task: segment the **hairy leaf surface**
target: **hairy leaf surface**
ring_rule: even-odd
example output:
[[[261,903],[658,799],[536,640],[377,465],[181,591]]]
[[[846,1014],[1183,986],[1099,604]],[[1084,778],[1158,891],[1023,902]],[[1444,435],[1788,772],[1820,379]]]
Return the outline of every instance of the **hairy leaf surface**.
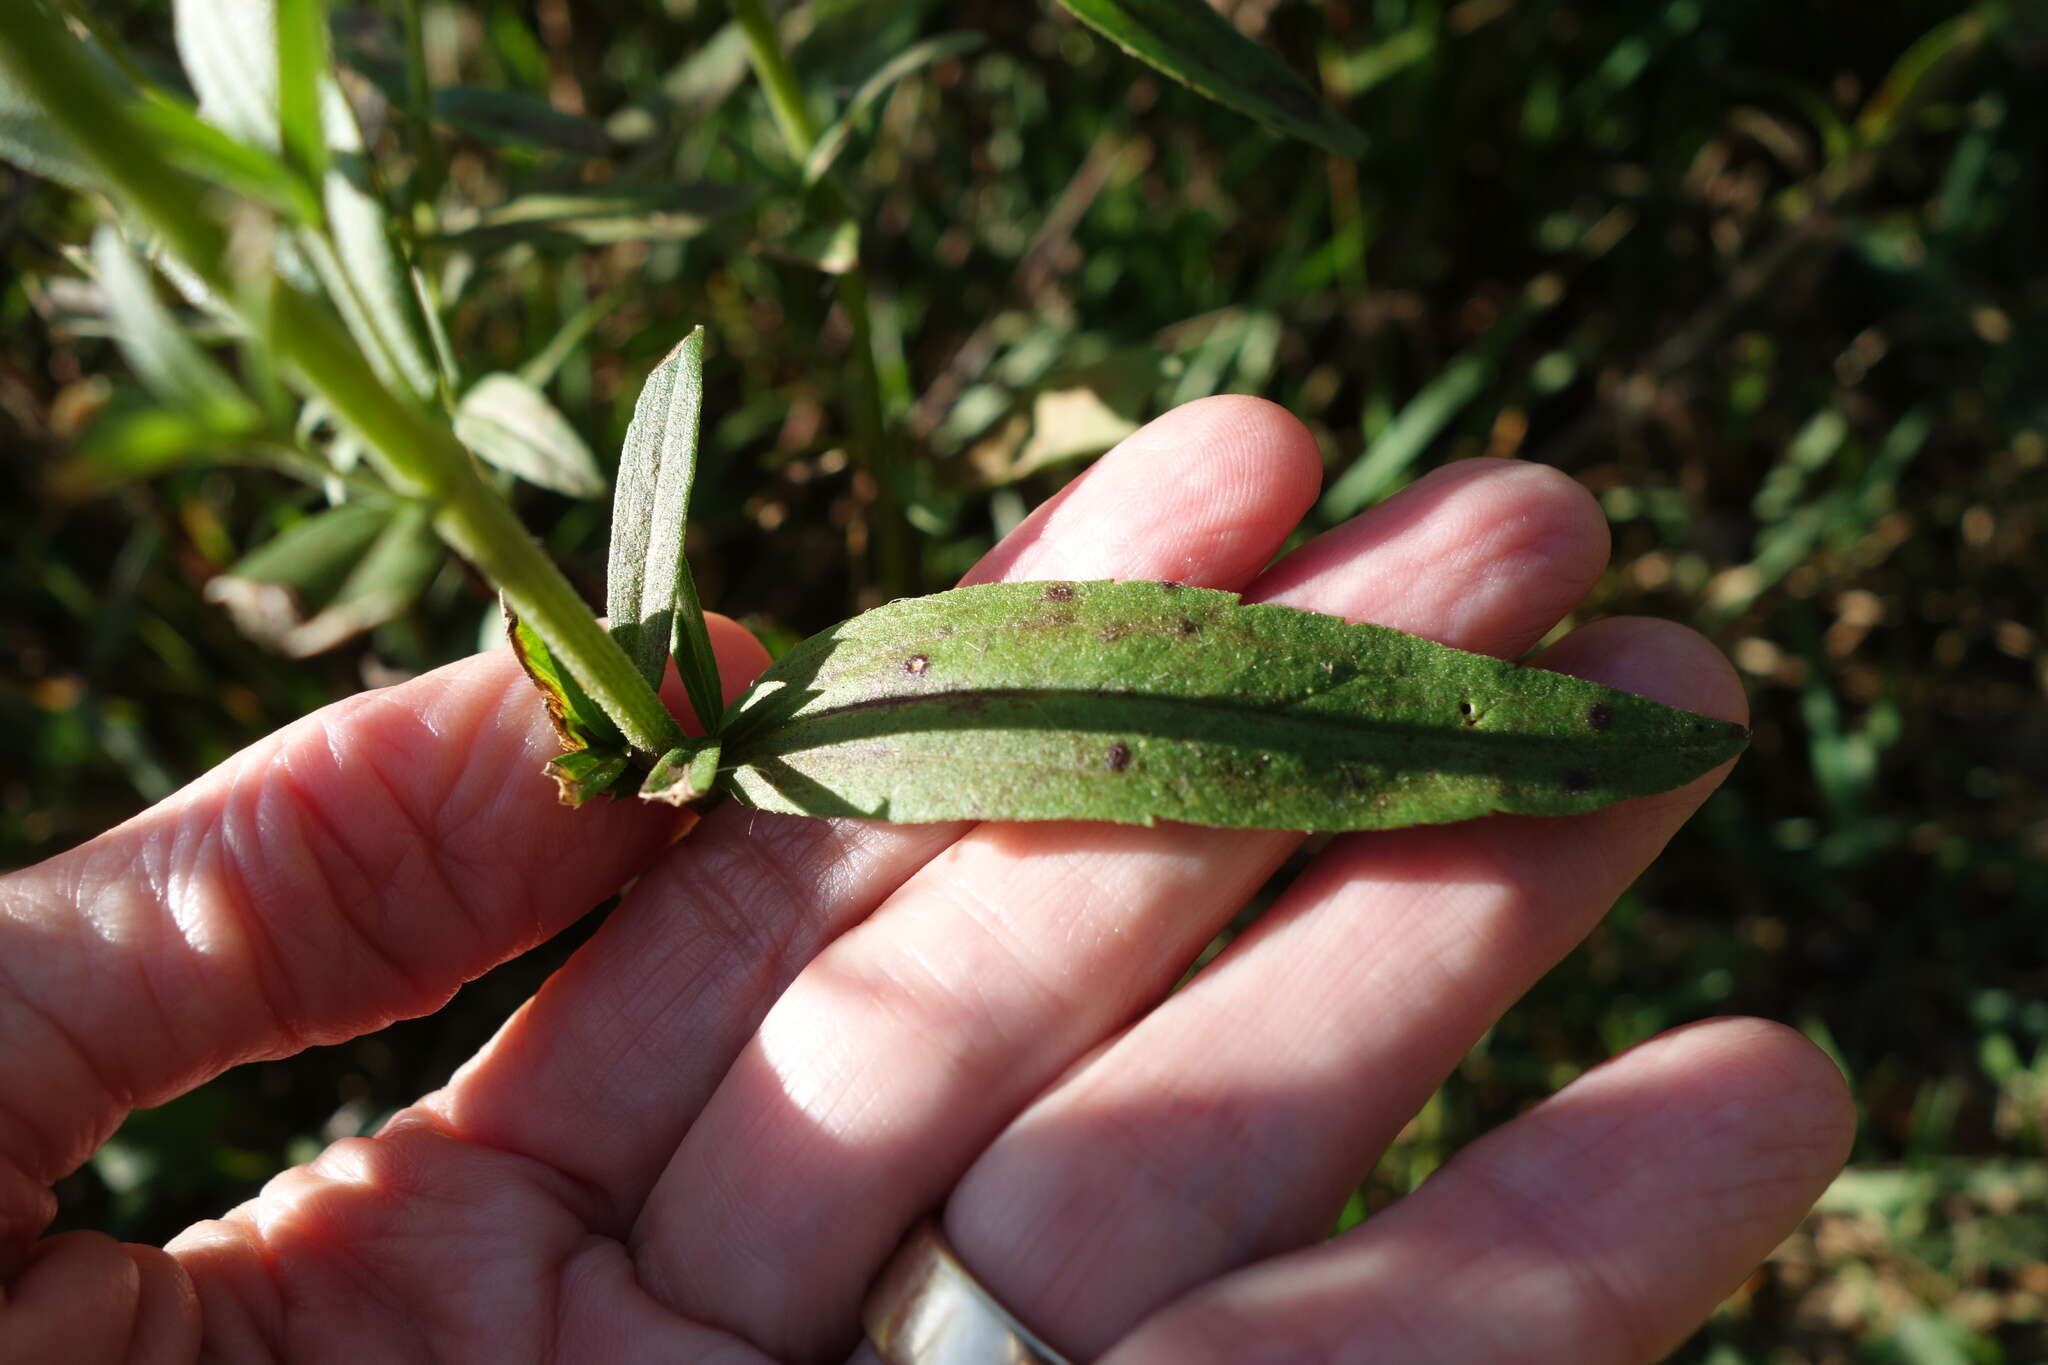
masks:
[[[1166,819],[1225,826],[1328,830],[1382,828],[1460,820],[1498,811],[1564,815],[1676,786],[1735,756],[1748,740],[1743,728],[1570,677],[1464,652],[1389,629],[1276,606],[1241,604],[1234,594],[1157,583],[1018,583],[974,587],[888,604],[802,643],[768,671],[740,702],[724,735],[725,787],[760,809],[917,822],[962,819],[1088,819],[1140,824]]]
[[[720,678],[684,546],[697,465],[699,419],[702,405],[704,332],[700,326],[672,351],[643,386],[624,444],[615,490],[607,586],[610,631],[652,687],[658,689],[671,654],[702,726],[715,731],[724,708]]]

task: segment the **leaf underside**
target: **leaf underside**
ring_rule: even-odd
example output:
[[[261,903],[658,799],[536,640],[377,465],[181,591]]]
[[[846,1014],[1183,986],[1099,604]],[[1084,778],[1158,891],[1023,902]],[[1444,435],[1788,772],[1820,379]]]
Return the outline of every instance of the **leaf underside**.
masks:
[[[1163,819],[1221,826],[1313,830],[1369,829],[1457,821],[1499,811],[1566,815],[1680,785],[1731,758],[1747,744],[1747,730],[1586,681],[1472,654],[1389,629],[1277,606],[1241,604],[1234,594],[1164,583],[989,584],[888,604],[802,643],[771,668],[735,707],[725,734],[721,787],[762,810],[900,821],[1086,819],[1145,825]]]

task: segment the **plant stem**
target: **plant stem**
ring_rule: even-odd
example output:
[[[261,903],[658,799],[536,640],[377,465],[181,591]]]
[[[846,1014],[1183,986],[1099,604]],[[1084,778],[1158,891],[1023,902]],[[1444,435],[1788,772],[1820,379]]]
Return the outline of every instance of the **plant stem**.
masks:
[[[875,491],[871,528],[875,549],[876,585],[885,600],[913,591],[915,571],[907,523],[901,508],[900,465],[886,421],[879,374],[873,351],[873,328],[866,280],[857,267],[836,277],[837,292],[850,324],[858,384],[853,426]],[[820,133],[781,45],[778,30],[760,0],[731,0],[730,8],[747,41],[750,60],[793,161],[804,165]],[[825,187],[848,220],[858,222],[854,204],[828,181]]]
[[[751,62],[769,100],[772,111],[788,149],[800,165],[807,158],[820,132],[809,112],[798,81],[781,48],[778,30],[760,0],[730,0],[730,8],[746,39]]]
[[[114,84],[38,0],[18,0],[0,27],[0,67],[8,71],[119,195],[222,302],[235,306],[285,369],[318,394],[361,439],[394,489],[435,504],[437,528],[445,540],[496,584],[516,612],[530,623],[637,748],[659,754],[680,743],[681,731],[656,695],[505,503],[480,479],[469,455],[443,422],[381,382],[325,304],[276,282],[268,291],[248,290],[227,259],[229,237],[206,210],[216,191],[152,154],[149,137],[132,116],[130,94]]]

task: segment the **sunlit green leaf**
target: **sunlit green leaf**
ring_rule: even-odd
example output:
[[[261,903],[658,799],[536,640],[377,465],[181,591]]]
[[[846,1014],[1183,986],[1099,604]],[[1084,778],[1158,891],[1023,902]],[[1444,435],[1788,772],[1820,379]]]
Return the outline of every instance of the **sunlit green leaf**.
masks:
[[[617,750],[582,749],[562,754],[548,763],[545,771],[557,781],[559,798],[564,805],[577,808],[613,787],[628,770],[630,759],[627,753]]]
[[[608,571],[608,607],[611,632],[650,683],[658,688],[671,652],[699,719],[707,731],[715,731],[723,709],[721,683],[692,576],[684,551],[689,505],[695,479],[702,396],[703,328],[697,328],[648,377],[624,444],[617,481]]]
[[[306,657],[330,649],[401,614],[424,589],[446,558],[426,504],[408,504],[392,508],[353,504],[324,511],[280,535],[207,585],[207,598],[226,607],[243,633],[292,657]]]
[[[1066,8],[1129,53],[1214,100],[1258,120],[1278,132],[1302,139],[1342,157],[1355,159],[1365,153],[1365,135],[1327,106],[1285,63],[1245,35],[1204,0],[1060,0]]]
[[[670,751],[657,760],[640,787],[639,795],[645,800],[680,806],[688,805],[714,795],[722,748],[716,739],[701,739]]]
[[[0,69],[0,160],[80,190],[96,190],[101,183],[98,174],[72,151],[69,145],[34,101],[18,89],[4,69]]]
[[[273,153],[281,151],[276,0],[174,0],[173,25],[177,50],[204,119],[244,142]]]
[[[1577,679],[1461,651],[1393,630],[1270,605],[1241,605],[1234,594],[1155,583],[1024,583],[980,586],[888,604],[810,639],[769,669],[739,703],[723,736],[727,786],[745,802],[769,810],[914,822],[962,819],[1089,819],[1141,824],[1166,819],[1224,826],[1336,830],[1457,821],[1497,811],[1565,815],[1682,784],[1734,756],[1748,740],[1744,729]]]
[[[140,381],[163,402],[192,411],[208,428],[220,433],[253,430],[262,421],[258,409],[186,333],[156,293],[149,274],[114,228],[104,225],[94,234],[93,256],[95,271],[106,297],[117,345]]]
[[[82,490],[106,483],[148,478],[186,464],[221,459],[231,444],[220,431],[185,407],[140,406],[117,399],[91,423],[79,440],[83,466],[70,472]]]
[[[220,129],[160,92],[150,92],[133,106],[132,113],[151,132],[154,147],[167,161],[194,175],[260,201],[296,222],[319,222],[324,210],[305,178],[293,173],[276,155]]]
[[[389,215],[373,183],[363,139],[354,114],[323,63],[313,91],[325,153],[298,152],[326,165],[312,219],[325,218],[325,232],[307,230],[296,240],[357,342],[382,379],[424,397],[434,394],[438,378],[424,342],[406,268],[390,238]],[[174,19],[178,52],[200,100],[200,115],[238,140],[274,155],[284,150],[281,125],[279,15],[277,0],[177,0]],[[310,59],[304,49],[313,39],[306,35],[289,63],[295,72]],[[303,112],[295,116],[296,140],[313,137]],[[306,92],[294,90],[292,106],[301,110]],[[303,17],[292,27],[304,30]]]
[[[392,241],[389,214],[373,180],[360,129],[338,87],[330,80],[323,83],[323,115],[333,161],[323,183],[328,232],[324,238],[308,234],[309,254],[356,340],[387,383],[401,384],[422,398],[435,393],[438,372],[429,355],[408,268]]]
[[[501,373],[483,376],[464,396],[455,413],[455,434],[480,458],[533,484],[577,498],[600,497],[608,487],[594,455],[567,420],[538,389],[515,375]]]

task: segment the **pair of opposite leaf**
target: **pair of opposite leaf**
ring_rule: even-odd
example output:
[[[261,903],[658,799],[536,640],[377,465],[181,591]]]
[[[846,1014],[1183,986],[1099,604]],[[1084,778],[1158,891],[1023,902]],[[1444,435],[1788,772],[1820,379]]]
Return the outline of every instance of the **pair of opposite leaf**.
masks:
[[[1235,594],[1155,582],[1027,582],[977,586],[888,603],[799,643],[726,709],[682,543],[695,459],[703,342],[700,328],[655,371],[638,405],[619,471],[610,572],[611,632],[654,685],[672,654],[707,734],[662,754],[636,753],[523,622],[512,622],[514,642],[568,750],[549,767],[571,805],[637,780],[641,797],[687,805],[723,793],[764,811],[899,821],[1086,819],[1146,825],[1162,819],[1221,826],[1337,831],[1456,821],[1498,811],[1563,815],[1678,786],[1736,755],[1749,739],[1746,729],[1582,680],[1462,651],[1390,629],[1284,607],[1242,604]]]

